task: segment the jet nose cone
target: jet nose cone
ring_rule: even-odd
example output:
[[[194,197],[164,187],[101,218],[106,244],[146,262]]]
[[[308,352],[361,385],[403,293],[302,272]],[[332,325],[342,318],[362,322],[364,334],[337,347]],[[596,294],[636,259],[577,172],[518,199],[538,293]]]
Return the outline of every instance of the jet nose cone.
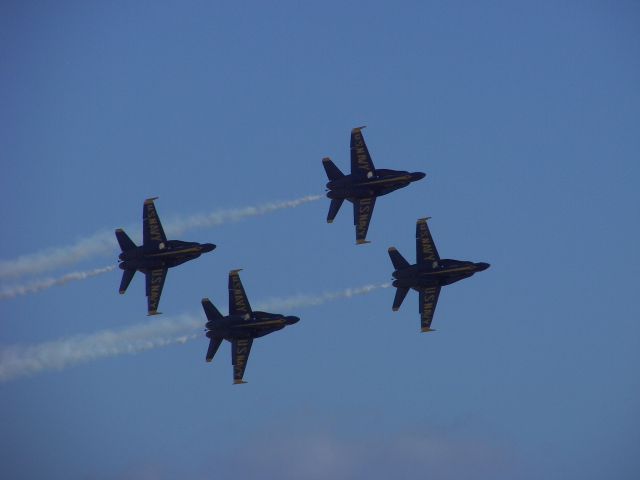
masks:
[[[205,253],[209,252],[215,249],[216,247],[216,245],[211,243],[207,243],[202,245],[202,252]]]
[[[286,318],[288,326],[296,323],[301,319],[299,317],[295,316],[287,316]]]
[[[490,267],[490,263],[480,262],[478,263],[476,263],[476,268],[477,266],[478,271],[483,271]]]
[[[415,172],[413,173],[412,174],[412,180],[414,181],[418,181],[424,178],[425,178],[426,174],[422,172]]]

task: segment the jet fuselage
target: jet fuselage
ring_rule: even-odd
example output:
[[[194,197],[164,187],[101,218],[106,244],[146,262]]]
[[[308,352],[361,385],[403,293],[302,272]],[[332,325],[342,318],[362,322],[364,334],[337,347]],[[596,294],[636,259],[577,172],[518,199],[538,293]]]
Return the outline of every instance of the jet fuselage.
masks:
[[[259,311],[253,311],[251,315],[246,318],[246,316],[233,315],[207,322],[205,326],[207,330],[206,336],[210,338],[215,337],[220,337],[230,341],[234,339],[257,338],[261,337],[282,329],[286,326],[294,324],[299,321],[299,317],[293,316],[287,316]]]
[[[442,259],[432,264],[427,263],[419,264],[414,264],[402,269],[395,270],[392,275],[394,279],[393,286],[417,289],[424,287],[448,285],[469,277],[476,273],[484,270],[488,268],[489,264],[482,262],[474,263],[474,262],[446,259]]]
[[[382,196],[409,185],[412,182],[420,180],[426,176],[426,174],[419,172],[400,171],[387,169],[376,169],[375,174],[368,177],[360,177],[349,174],[333,180],[327,183],[326,186],[329,190],[327,197],[333,199],[368,198]]]
[[[171,240],[159,244],[157,248],[147,248],[140,246],[123,252],[118,256],[121,261],[119,267],[124,270],[149,270],[157,268],[168,268],[176,266],[198,257],[202,254],[212,251],[216,246],[210,243],[187,242],[176,240]]]

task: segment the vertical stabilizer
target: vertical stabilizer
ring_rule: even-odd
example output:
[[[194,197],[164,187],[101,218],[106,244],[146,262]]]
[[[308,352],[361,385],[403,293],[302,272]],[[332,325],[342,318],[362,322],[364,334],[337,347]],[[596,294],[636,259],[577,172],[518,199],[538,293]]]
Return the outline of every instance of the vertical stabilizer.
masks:
[[[125,252],[137,248],[136,244],[131,240],[129,236],[125,233],[123,229],[117,229],[115,232],[116,237],[122,251]]]
[[[344,177],[344,175],[338,167],[334,164],[330,158],[326,157],[322,159],[323,165],[328,178],[331,181]]]
[[[406,260],[399,252],[395,247],[390,247],[388,250],[389,255],[395,269],[400,270],[410,266],[410,265]]]
[[[222,319],[223,315],[219,311],[212,303],[208,298],[203,298],[201,302],[207,318],[209,321],[213,321]]]

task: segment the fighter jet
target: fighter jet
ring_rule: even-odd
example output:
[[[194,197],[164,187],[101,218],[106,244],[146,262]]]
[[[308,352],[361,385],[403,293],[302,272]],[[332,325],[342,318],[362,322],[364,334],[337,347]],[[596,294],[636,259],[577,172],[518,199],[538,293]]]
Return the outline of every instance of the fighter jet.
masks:
[[[327,223],[332,223],[345,199],[353,203],[354,221],[356,232],[356,244],[370,243],[365,239],[377,197],[407,186],[412,182],[418,181],[425,177],[426,173],[379,169],[375,168],[362,134],[361,129],[366,127],[358,127],[351,130],[350,150],[351,154],[351,171],[350,175],[344,175],[336,165],[328,157],[323,159],[323,165],[329,180],[326,186],[328,190],[327,197],[331,199],[330,207],[327,218]]]
[[[201,254],[209,252],[216,248],[216,244],[208,243],[187,242],[176,240],[167,240],[166,236],[154,205],[154,201],[157,197],[144,200],[143,211],[143,245],[138,247],[122,229],[116,229],[115,234],[122,252],[119,256],[119,267],[123,272],[119,293],[124,294],[132,280],[136,271],[144,273],[146,277],[146,293],[148,305],[148,315],[160,314],[157,309],[168,269],[199,257]]]
[[[388,252],[395,269],[393,273],[393,286],[397,288],[392,309],[397,312],[410,288],[419,292],[419,309],[421,316],[421,332],[433,331],[431,324],[440,292],[442,286],[448,285],[469,277],[476,273],[487,269],[491,265],[482,262],[478,263],[440,258],[427,224],[428,217],[417,220],[416,229],[416,264],[410,265],[395,247],[389,247]]]
[[[229,274],[228,284],[229,298],[229,316],[223,316],[211,302],[208,298],[202,299],[202,305],[208,320],[206,324],[206,336],[211,339],[206,356],[206,361],[211,362],[223,340],[231,342],[231,353],[233,369],[234,384],[246,383],[243,379],[244,373],[252,345],[254,339],[271,333],[298,322],[299,318],[295,316],[287,316],[259,311],[252,311],[238,272],[242,270],[231,270]]]

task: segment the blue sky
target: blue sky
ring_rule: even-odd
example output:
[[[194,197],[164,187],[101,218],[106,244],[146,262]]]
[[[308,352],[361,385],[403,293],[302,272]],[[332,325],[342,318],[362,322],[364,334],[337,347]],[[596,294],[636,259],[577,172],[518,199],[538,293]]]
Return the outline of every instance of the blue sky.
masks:
[[[442,257],[489,262],[492,268],[442,291],[431,334],[420,334],[417,295],[411,293],[398,313],[391,312],[392,289],[377,288],[369,293],[281,311],[302,318],[298,324],[255,342],[242,387],[233,386],[228,343],[210,365],[203,362],[208,341],[195,329],[196,338],[131,354],[115,354],[0,382],[0,476],[7,478],[169,479],[178,477],[343,479],[410,478],[638,478],[640,435],[640,309],[637,304],[640,120],[640,7],[637,2],[453,2],[348,3],[126,2],[4,2],[0,8],[0,117],[1,262],[69,245],[117,227],[131,229],[135,242],[144,198],[155,196],[162,221],[323,194],[326,180],[320,161],[326,155],[347,171],[349,129],[361,125],[376,167],[426,171],[426,179],[379,200],[369,232],[370,245],[355,247],[351,213],[344,206],[333,225],[325,224],[328,199],[182,233],[179,239],[217,243],[217,250],[169,272],[161,303],[162,318],[146,318],[143,279],[138,275],[125,296],[118,295],[118,270],[0,302],[0,366],[7,367],[8,351],[41,351],[45,342],[99,341],[90,335],[152,328],[185,315],[206,321],[198,302],[203,296],[226,308],[226,272],[239,267],[252,304],[389,282],[392,269],[385,250],[392,244],[413,261],[415,219],[431,215],[431,229]],[[105,249],[81,261],[36,274],[0,278],[2,288],[114,265],[118,251]]]

